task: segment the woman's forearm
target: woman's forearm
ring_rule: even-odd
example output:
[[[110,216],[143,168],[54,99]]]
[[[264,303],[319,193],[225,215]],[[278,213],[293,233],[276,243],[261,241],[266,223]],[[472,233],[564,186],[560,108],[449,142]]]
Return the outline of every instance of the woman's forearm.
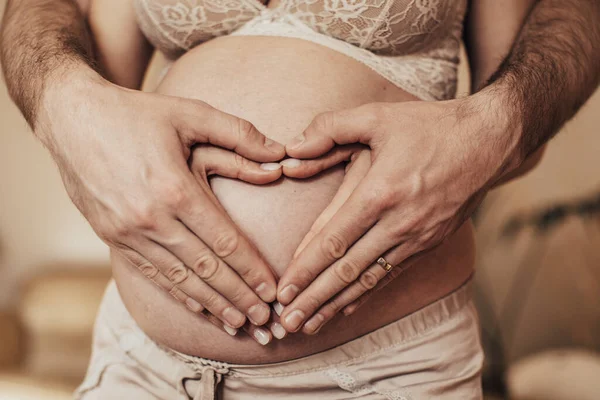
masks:
[[[9,0],[4,15],[0,40],[1,60],[8,91],[28,122],[35,131],[38,109],[46,87],[59,77],[60,72],[73,68],[81,68],[96,69],[92,54],[93,44],[84,17],[77,3],[72,0],[27,0],[13,1]]]

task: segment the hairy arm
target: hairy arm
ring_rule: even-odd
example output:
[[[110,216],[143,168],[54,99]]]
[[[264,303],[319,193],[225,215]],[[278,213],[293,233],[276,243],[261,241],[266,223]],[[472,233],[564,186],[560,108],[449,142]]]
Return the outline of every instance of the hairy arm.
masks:
[[[258,325],[268,320],[270,312],[266,303],[275,299],[276,283],[270,267],[255,247],[237,227],[214,198],[205,179],[197,179],[190,169],[201,170],[207,165],[215,172],[210,154],[194,152],[194,163],[187,165],[194,146],[213,144],[229,151],[218,153],[220,171],[256,183],[268,183],[278,178],[282,171],[264,172],[256,162],[279,161],[285,154],[283,146],[267,139],[249,122],[217,110],[204,102],[131,90],[139,85],[151,49],[137,28],[131,1],[111,0],[9,0],[3,20],[0,47],[3,68],[9,92],[38,137],[50,151],[58,167],[68,194],[102,240],[143,274],[196,314],[206,310],[233,329],[242,326],[249,315]],[[246,162],[233,165],[241,156]]]
[[[71,0],[9,0],[4,14],[0,39],[1,59],[7,87],[10,95],[20,109],[27,121],[35,131],[39,106],[46,87],[52,80],[52,76],[70,69],[81,68],[88,71],[91,75],[95,74],[96,65],[93,59],[93,44],[83,13],[90,7],[87,1],[76,2]]]
[[[503,179],[539,149],[571,118],[597,88],[600,78],[600,3],[596,0],[540,0],[534,5],[510,52],[493,75],[486,81],[481,79],[475,83],[483,87],[475,97],[492,109],[496,109],[503,119],[511,124],[510,135],[497,139],[504,142],[508,151],[501,173],[496,178]]]

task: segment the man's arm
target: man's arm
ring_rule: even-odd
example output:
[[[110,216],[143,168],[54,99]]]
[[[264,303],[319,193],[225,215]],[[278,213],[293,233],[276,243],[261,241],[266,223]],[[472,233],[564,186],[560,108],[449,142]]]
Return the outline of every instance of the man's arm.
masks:
[[[247,316],[258,324],[266,323],[270,313],[267,304],[275,298],[276,282],[271,270],[256,248],[238,228],[210,194],[209,183],[195,179],[188,164],[192,146],[200,143],[211,144],[234,151],[243,157],[262,162],[277,161],[286,154],[282,145],[266,139],[251,123],[215,109],[204,102],[127,89],[106,80],[96,71],[92,43],[83,13],[104,0],[81,2],[82,8],[73,0],[13,0],[8,2],[3,22],[0,48],[5,76],[10,93],[37,135],[50,151],[59,169],[68,194],[98,235],[116,252],[136,266],[142,273],[195,313],[207,310],[232,328],[243,326]],[[111,68],[108,75],[115,81],[134,83],[133,74],[119,74],[119,68]],[[106,49],[119,49],[110,42],[116,38],[104,35]],[[101,54],[105,66],[110,51]],[[276,180],[280,173],[278,169],[271,178]]]
[[[577,111],[597,88],[600,78],[600,5],[597,0],[541,0],[536,3],[530,13],[509,54],[475,98],[482,99],[501,114],[504,121],[512,121],[504,142],[511,150],[504,163],[507,167],[502,175],[509,173],[550,139]]]
[[[35,130],[39,105],[46,85],[52,80],[50,76],[72,68],[81,68],[89,70],[90,76],[94,75],[96,67],[93,58],[93,47],[91,37],[82,12],[88,9],[87,1],[80,2],[82,9],[76,2],[69,0],[8,0],[2,23],[2,30],[0,34],[0,47],[1,61],[8,91],[30,125]]]

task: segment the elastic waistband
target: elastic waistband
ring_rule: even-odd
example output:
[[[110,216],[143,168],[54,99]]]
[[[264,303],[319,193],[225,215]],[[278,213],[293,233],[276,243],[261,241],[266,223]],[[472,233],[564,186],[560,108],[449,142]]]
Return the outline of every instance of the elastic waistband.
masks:
[[[421,337],[456,316],[467,306],[472,306],[471,297],[471,282],[470,280],[457,290],[437,301],[401,319],[351,341],[328,350],[308,356],[288,361],[276,363],[255,365],[233,364],[187,355],[168,349],[162,349],[196,370],[208,367],[226,370],[230,376],[272,376],[293,375],[330,368],[334,365],[342,365],[356,362],[368,357],[384,352],[389,349],[401,345],[407,345],[412,341]]]

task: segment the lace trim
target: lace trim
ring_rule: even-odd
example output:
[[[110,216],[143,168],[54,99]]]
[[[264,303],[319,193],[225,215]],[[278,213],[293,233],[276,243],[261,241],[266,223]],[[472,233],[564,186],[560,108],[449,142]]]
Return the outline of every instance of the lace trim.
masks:
[[[316,32],[291,15],[275,15],[271,13],[264,13],[259,17],[253,20],[231,34],[233,36],[268,36],[287,37],[301,39],[322,45],[352,58],[364,64],[397,86],[420,99],[429,101],[450,99],[455,96],[457,81],[457,63],[420,55],[398,56],[387,56],[377,55],[367,50],[325,35]]]
[[[340,388],[356,395],[362,396],[370,394],[377,394],[382,396],[387,400],[413,400],[410,395],[399,390],[387,390],[383,391],[379,390],[370,384],[360,384],[356,378],[349,373],[340,370],[336,368],[332,368],[324,372],[328,377],[338,384]]]
[[[259,0],[133,0],[140,27],[149,40],[169,58],[175,59],[195,46],[216,37],[225,35],[266,36],[278,36],[302,39],[325,46],[348,56],[364,64],[399,87],[423,100],[441,100],[453,98],[456,92],[456,74],[462,23],[466,9],[466,0],[281,0],[275,8],[268,8]]]

